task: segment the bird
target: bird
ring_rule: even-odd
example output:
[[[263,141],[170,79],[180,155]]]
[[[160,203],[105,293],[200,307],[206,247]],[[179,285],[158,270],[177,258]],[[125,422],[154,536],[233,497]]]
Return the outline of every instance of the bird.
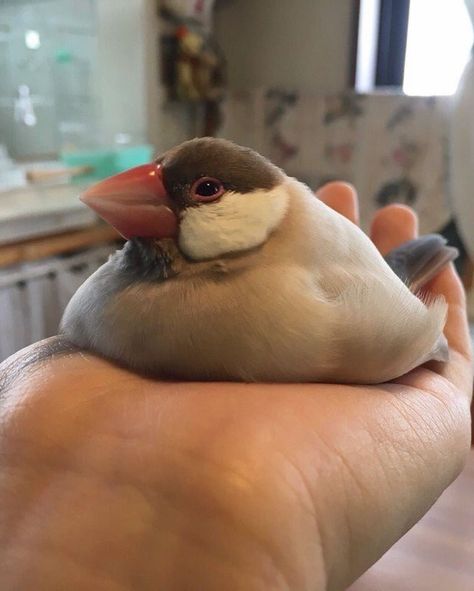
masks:
[[[69,342],[138,373],[162,379],[198,381],[380,383],[395,379],[429,360],[446,361],[449,353],[443,331],[448,307],[443,297],[423,297],[420,290],[443,266],[456,257],[456,250],[436,233],[410,241],[383,257],[366,234],[355,224],[322,202],[308,186],[293,178],[256,151],[219,137],[193,138],[163,153],[155,160],[99,182],[83,194],[80,199],[126,238],[125,245],[83,283],[67,305],[59,331]]]

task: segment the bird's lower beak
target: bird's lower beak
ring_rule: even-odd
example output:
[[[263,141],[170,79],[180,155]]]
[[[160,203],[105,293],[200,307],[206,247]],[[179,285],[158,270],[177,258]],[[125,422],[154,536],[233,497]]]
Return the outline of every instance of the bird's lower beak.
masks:
[[[106,179],[94,185],[81,195],[80,199],[106,221],[116,228],[121,235],[128,239],[134,237],[172,238],[176,236],[178,229],[178,219],[172,208],[172,204],[163,185],[161,166],[154,164],[139,166]]]

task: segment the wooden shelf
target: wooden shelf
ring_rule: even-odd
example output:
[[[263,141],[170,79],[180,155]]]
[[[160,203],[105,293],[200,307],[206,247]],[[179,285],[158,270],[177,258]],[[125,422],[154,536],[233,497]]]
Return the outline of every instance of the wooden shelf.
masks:
[[[19,242],[7,245],[0,246],[0,267],[4,267],[45,258],[74,251],[83,248],[120,239],[120,235],[111,227],[106,225],[98,224],[88,228],[80,230],[61,233]]]

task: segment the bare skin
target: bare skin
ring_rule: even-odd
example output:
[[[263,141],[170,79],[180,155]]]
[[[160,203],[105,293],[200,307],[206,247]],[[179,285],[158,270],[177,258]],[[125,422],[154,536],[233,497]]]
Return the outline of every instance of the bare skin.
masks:
[[[420,368],[394,382],[379,386],[315,385],[261,385],[202,383],[162,383],[142,378],[88,354],[77,353],[32,365],[7,386],[0,404],[0,588],[4,591],[141,591],[150,590],[183,591],[344,590],[420,518],[462,469],[470,444],[471,356],[463,289],[452,267],[441,273],[429,288],[433,294],[443,294],[450,304],[446,333],[452,350],[450,363]],[[415,214],[403,206],[390,206],[377,214],[372,227],[372,239],[383,253],[417,235]],[[356,197],[350,186],[334,182],[321,190],[320,198],[354,221],[357,217]],[[0,369],[7,372],[29,352],[21,352]]]

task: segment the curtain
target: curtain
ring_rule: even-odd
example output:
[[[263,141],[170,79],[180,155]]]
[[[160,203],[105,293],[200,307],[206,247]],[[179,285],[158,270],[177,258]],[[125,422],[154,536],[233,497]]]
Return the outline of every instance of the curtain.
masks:
[[[416,210],[420,218],[420,232],[425,233],[440,231],[454,215],[447,199],[447,181],[446,138],[449,133],[450,97],[418,97],[381,93],[365,95],[348,92],[325,96],[267,88],[250,91],[230,93],[223,107],[224,124],[220,132],[222,136],[258,150],[286,171],[315,189],[331,179],[343,180],[353,183],[359,193],[362,228],[368,229],[372,216],[377,209],[394,201],[406,203]]]
[[[451,128],[451,190],[452,204],[456,217],[458,228],[471,260],[474,260],[474,53],[466,67],[454,100]],[[474,28],[474,0],[465,0],[465,2]]]

